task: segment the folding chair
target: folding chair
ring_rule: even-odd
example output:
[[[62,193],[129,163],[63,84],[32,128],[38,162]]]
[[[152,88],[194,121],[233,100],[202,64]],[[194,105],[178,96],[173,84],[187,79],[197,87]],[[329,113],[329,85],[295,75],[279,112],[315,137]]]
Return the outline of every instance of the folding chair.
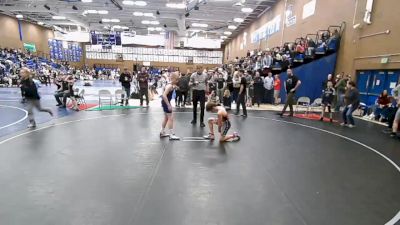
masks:
[[[296,107],[296,111],[299,112],[299,108],[305,108],[306,110],[306,114],[308,114],[310,105],[310,100],[311,102],[310,98],[306,97],[299,97],[297,101]]]
[[[321,108],[322,102],[322,98],[319,98],[315,99],[313,103],[309,106],[309,111],[314,112],[314,111],[312,110]]]
[[[123,100],[124,100],[122,96],[125,94],[123,90],[122,89],[119,89],[115,90],[115,104],[121,103],[119,104],[123,105]],[[129,96],[128,97],[129,99]]]
[[[86,109],[87,105],[84,97],[85,91],[85,89],[82,89],[79,93],[79,94],[75,96],[75,98],[77,102],[78,105],[84,105]]]
[[[111,109],[112,101],[112,95],[110,91],[108,90],[99,90],[98,94],[99,96],[99,106],[100,108],[103,104],[101,103],[104,101],[108,102]]]

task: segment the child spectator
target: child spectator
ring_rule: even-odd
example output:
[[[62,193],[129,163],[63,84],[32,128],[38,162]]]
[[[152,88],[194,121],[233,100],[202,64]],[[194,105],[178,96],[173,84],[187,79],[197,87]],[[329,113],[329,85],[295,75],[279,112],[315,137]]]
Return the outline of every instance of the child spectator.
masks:
[[[323,90],[322,101],[322,109],[320,121],[323,121],[326,108],[328,108],[329,116],[331,124],[333,121],[332,117],[332,113],[331,108],[335,93],[335,89],[333,88],[333,84],[330,80],[329,82],[328,80],[326,88]]]

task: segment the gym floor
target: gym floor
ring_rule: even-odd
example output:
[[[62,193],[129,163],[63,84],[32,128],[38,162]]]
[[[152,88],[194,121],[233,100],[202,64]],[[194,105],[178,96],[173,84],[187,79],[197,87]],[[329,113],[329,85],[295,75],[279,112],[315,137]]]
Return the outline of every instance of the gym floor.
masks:
[[[1,102],[0,128],[5,127],[0,139],[0,224],[15,225],[25,224],[36,225],[104,224],[123,225],[129,224],[148,225],[223,225],[256,225],[260,224],[287,225],[309,224],[314,225],[359,225],[395,224],[400,218],[400,143],[381,133],[382,126],[357,120],[357,127],[352,129],[315,121],[292,118],[279,118],[271,112],[251,111],[247,119],[232,116],[232,131],[238,131],[243,138],[238,142],[221,144],[202,140],[198,138],[208,133],[208,129],[190,125],[192,114],[190,109],[180,109],[176,114],[176,133],[183,140],[172,142],[158,136],[163,115],[161,108],[154,107],[129,110],[69,113],[61,115],[52,123],[46,115],[39,116],[42,123],[36,131],[23,128],[27,124],[15,123],[26,116],[21,109],[11,107],[19,103],[10,101]]]

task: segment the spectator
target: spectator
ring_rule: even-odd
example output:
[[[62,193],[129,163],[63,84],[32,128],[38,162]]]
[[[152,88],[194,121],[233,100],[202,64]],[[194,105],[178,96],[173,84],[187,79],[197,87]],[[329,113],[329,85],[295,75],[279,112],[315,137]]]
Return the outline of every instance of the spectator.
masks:
[[[226,109],[229,110],[231,109],[231,102],[232,104],[231,94],[229,90],[230,89],[225,89],[223,99],[223,104]]]
[[[79,110],[75,97],[74,88],[73,88],[75,81],[73,76],[72,75],[68,75],[70,76],[67,76],[65,80],[66,80],[67,86],[67,90],[63,92],[63,107],[66,108],[67,97],[68,98],[70,98],[72,103],[72,109],[76,110],[74,111],[79,111]]]
[[[59,75],[61,76],[58,76],[55,82],[57,88],[56,92],[54,96],[57,102],[57,106],[61,107],[62,108],[66,108],[60,99],[64,96],[64,93],[68,91],[68,83],[66,79],[68,77],[64,75]]]
[[[336,82],[333,78],[332,74],[328,74],[327,78],[328,79],[324,81],[322,85],[323,89],[326,89],[327,87],[327,83],[330,82],[332,83],[333,87],[335,86]]]
[[[343,106],[344,97],[346,89],[347,80],[342,74],[338,74],[337,76],[337,80],[338,80],[335,86],[337,95],[337,99],[335,109],[335,111],[339,111],[341,106]]]
[[[387,90],[384,90],[380,95],[377,100],[376,103],[376,105],[374,105],[373,112],[373,116],[375,120],[379,120],[382,121],[382,120],[387,118],[387,113],[386,111],[390,105],[391,102],[389,98]],[[382,115],[384,116],[381,116]]]
[[[359,99],[359,93],[354,82],[350,80],[347,84],[347,89],[344,98],[345,103],[345,107],[342,114],[343,120],[342,126],[347,126],[352,129],[355,125],[354,120],[352,115],[354,111],[358,108],[360,102]]]
[[[263,68],[269,68],[267,69],[271,68],[272,62],[273,64],[273,59],[270,52],[267,52],[267,53],[264,57],[262,62]]]
[[[189,89],[189,76],[182,74],[178,82],[178,88],[180,94],[178,98],[178,107],[183,106],[181,107],[185,107],[185,106],[187,102],[187,97]]]
[[[281,102],[280,95],[281,85],[281,81],[278,74],[275,75],[274,84],[274,103],[275,105],[279,105]]]
[[[148,84],[149,76],[147,72],[145,67],[143,67],[142,66],[141,71],[138,75],[137,79],[139,84],[139,90],[140,106],[143,106],[143,96],[147,97],[146,98],[146,105],[148,108],[149,104],[148,88]]]
[[[212,91],[209,97],[208,103],[209,102],[211,102],[215,104],[220,104],[220,100],[219,98],[215,92],[216,91]]]
[[[233,76],[233,99],[237,105],[238,103],[238,95],[240,88],[241,84],[240,86],[241,79],[240,81],[240,75],[239,77],[240,72],[239,71],[235,71],[234,75]]]
[[[293,105],[295,102],[295,95],[296,91],[301,84],[301,82],[293,73],[291,69],[288,69],[287,72],[288,77],[285,84],[286,92],[287,93],[286,102],[282,111],[279,115],[282,117],[283,117],[284,113],[289,105],[290,111],[289,117],[290,116],[292,117],[294,113],[293,110]]]
[[[327,107],[329,114],[330,122],[333,122],[331,107],[332,105],[335,93],[335,89],[333,88],[333,84],[330,80],[326,83],[326,87],[323,91],[322,100],[322,109],[320,121],[323,121],[324,115]]]
[[[266,77],[265,77],[264,81],[265,95],[265,99],[266,103],[271,104],[273,104],[274,88],[274,79],[271,72],[268,72],[268,76]]]
[[[256,70],[255,75],[253,82],[254,89],[255,103],[257,103],[258,107],[260,107],[260,102],[261,104],[262,100],[264,93],[264,82],[263,77],[260,76],[260,72]]]
[[[125,93],[125,105],[129,105],[130,91],[132,79],[132,75],[131,74],[125,66],[124,70],[121,75],[119,79],[119,80],[121,83],[123,89]]]
[[[223,77],[223,74],[222,73],[218,73],[218,78],[216,80],[217,96],[218,96],[220,100],[222,100],[224,93],[225,85],[225,81]]]

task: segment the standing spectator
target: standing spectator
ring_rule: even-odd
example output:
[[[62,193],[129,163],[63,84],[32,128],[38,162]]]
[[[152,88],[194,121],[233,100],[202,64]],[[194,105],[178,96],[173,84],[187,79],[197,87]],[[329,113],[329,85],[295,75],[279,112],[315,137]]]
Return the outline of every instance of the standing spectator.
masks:
[[[334,87],[336,83],[335,78],[334,80],[332,74],[328,74],[327,78],[328,79],[324,81],[322,85],[323,89],[323,90],[327,88],[327,83],[330,82],[332,83],[333,87]]]
[[[327,107],[330,117],[330,122],[333,122],[332,113],[331,108],[335,93],[335,90],[331,81],[328,81],[327,84],[326,88],[323,90],[322,101],[322,111],[320,121],[323,121],[324,115]]]
[[[246,102],[246,91],[247,81],[244,75],[244,71],[240,71],[239,73],[241,78],[240,79],[240,86],[239,90],[237,103],[236,106],[237,107],[236,114],[239,114],[240,106],[241,104],[242,106],[243,112],[244,113],[240,116],[247,117]]]
[[[253,84],[254,88],[255,104],[256,102],[259,108],[264,94],[264,82],[263,77],[260,76],[260,72],[258,71],[255,72],[254,82]]]
[[[281,102],[280,95],[281,85],[281,81],[278,74],[275,75],[274,84],[274,103],[275,105],[279,105]]]
[[[290,110],[290,112],[289,116],[293,116],[294,112],[293,111],[293,106],[295,99],[295,95],[296,91],[301,84],[301,82],[293,73],[291,69],[288,69],[287,72],[288,77],[285,83],[285,87],[287,95],[286,102],[282,111],[280,114],[280,115],[282,118],[284,114],[288,106],[289,106]]]
[[[119,79],[119,82],[120,80],[122,86],[125,93],[125,105],[129,105],[130,91],[132,79],[132,75],[131,74],[125,66],[124,70],[121,75]]]
[[[34,117],[33,110],[35,107],[38,111],[42,112],[46,112],[50,114],[53,118],[53,114],[51,110],[46,108],[42,108],[41,105],[40,101],[40,97],[38,93],[36,85],[30,76],[31,73],[29,69],[24,67],[20,70],[21,82],[21,89],[24,91],[26,100],[28,104],[28,112],[29,124],[28,128],[35,128],[36,126],[36,122]]]
[[[356,87],[356,85],[353,81],[349,81],[347,84],[347,89],[344,97],[345,107],[342,114],[343,120],[342,126],[349,126],[347,127],[352,128],[355,126],[354,119],[352,115],[354,111],[358,108],[360,102],[359,97],[359,92]]]
[[[222,73],[218,73],[218,78],[216,80],[217,92],[217,96],[218,96],[221,101],[223,98],[225,86],[225,79],[224,81],[223,75]]]
[[[230,98],[230,102],[232,102],[232,97],[234,88],[233,85],[233,78],[231,72],[229,72],[226,80],[226,84],[228,91],[229,89]]]
[[[268,72],[267,78],[266,76],[264,80],[265,95],[265,99],[266,103],[271,104],[273,104],[274,88],[274,79],[271,72]]]
[[[178,104],[179,108],[180,106],[185,107],[187,101],[187,97],[189,89],[189,76],[182,74],[178,82],[178,86],[180,94],[178,100]]]
[[[201,127],[205,127],[204,121],[205,99],[205,95],[207,87],[207,74],[202,72],[202,68],[199,66],[196,67],[197,71],[191,75],[189,84],[192,88],[193,111],[193,119],[190,124],[196,124],[197,122],[197,104],[200,103],[200,125]]]
[[[337,95],[337,99],[335,109],[335,111],[339,111],[341,106],[343,106],[344,97],[346,89],[347,80],[342,74],[338,74],[337,77],[337,81],[335,86]]]
[[[137,79],[139,84],[139,92],[140,102],[140,106],[143,106],[143,96],[147,97],[146,98],[146,105],[148,108],[149,104],[148,87],[148,82],[149,76],[147,72],[145,67],[143,67],[142,66],[141,71],[138,75]]]
[[[240,73],[239,71],[235,71],[235,72],[233,76],[233,102],[234,100],[236,104],[237,104],[239,89],[240,91],[240,81],[241,83],[240,77]]]

